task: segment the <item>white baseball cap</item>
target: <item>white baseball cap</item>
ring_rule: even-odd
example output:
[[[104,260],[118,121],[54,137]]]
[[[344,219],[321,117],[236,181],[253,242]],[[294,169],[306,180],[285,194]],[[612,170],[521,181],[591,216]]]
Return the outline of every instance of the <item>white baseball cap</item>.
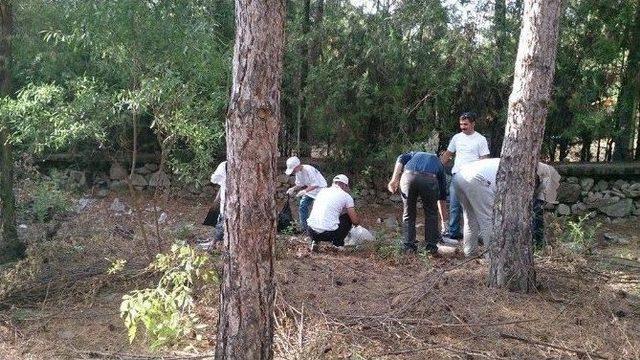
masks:
[[[338,174],[340,175],[336,175],[333,179],[333,182],[340,182],[348,186],[349,182],[349,180],[347,176],[343,174]]]
[[[286,162],[287,169],[285,170],[286,175],[291,175],[293,171],[296,167],[300,165],[300,160],[297,156],[293,156],[289,158],[288,158]]]

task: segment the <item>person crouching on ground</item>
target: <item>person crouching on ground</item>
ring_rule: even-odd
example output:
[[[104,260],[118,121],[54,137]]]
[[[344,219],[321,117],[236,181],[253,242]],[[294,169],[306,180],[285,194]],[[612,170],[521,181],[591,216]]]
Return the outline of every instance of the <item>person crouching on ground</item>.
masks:
[[[397,159],[392,177],[388,185],[388,190],[394,194],[400,186],[403,203],[403,217],[404,251],[413,252],[417,251],[416,240],[416,232],[417,198],[421,197],[425,218],[425,241],[426,251],[433,255],[437,254],[438,249],[437,244],[440,238],[440,234],[438,230],[438,202],[443,202],[446,198],[446,179],[443,166],[439,158],[434,154],[423,152],[409,152],[400,155]]]
[[[489,246],[493,235],[493,211],[496,188],[496,177],[500,161],[500,157],[480,160],[464,165],[454,179],[453,185],[462,205],[464,226],[463,233],[463,248],[465,256],[475,256],[478,252],[478,240],[479,236],[484,242],[485,246]],[[555,203],[560,177],[554,168],[539,162],[535,173],[539,180],[539,184],[534,193],[534,197],[550,203]]]
[[[295,185],[287,190],[287,195],[291,196],[295,194],[300,198],[299,205],[299,222],[301,232],[307,232],[307,220],[316,197],[320,190],[327,186],[327,182],[320,172],[313,166],[301,163],[298,157],[294,156],[287,159],[286,164],[287,168],[285,172],[288,175],[295,174]]]
[[[355,210],[353,197],[348,193],[349,189],[349,181],[346,175],[341,174],[334,177],[332,185],[319,191],[317,195],[307,222],[308,226],[308,233],[311,238],[311,251],[317,251],[318,243],[322,241],[330,242],[335,246],[339,247],[344,246],[344,241],[352,226],[360,224],[359,218]]]

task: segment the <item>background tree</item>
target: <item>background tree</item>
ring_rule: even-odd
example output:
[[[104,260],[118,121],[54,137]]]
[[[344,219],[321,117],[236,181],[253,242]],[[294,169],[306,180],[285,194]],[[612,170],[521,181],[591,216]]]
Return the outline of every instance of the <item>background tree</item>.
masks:
[[[494,215],[494,236],[490,244],[491,267],[490,272],[490,285],[528,293],[535,288],[535,271],[534,267],[531,228],[531,204],[535,182],[535,174],[543,135],[555,65],[559,18],[561,6],[561,0],[525,0],[524,15],[514,75],[513,89],[509,101],[509,113],[502,153],[502,158],[496,179],[497,185]]]
[[[618,123],[618,132],[615,140],[616,146],[613,155],[613,160],[629,160],[633,159],[633,142],[636,131],[636,117],[640,95],[640,1],[636,1],[635,15],[627,30],[627,46],[628,52],[626,58],[626,63],[621,78],[620,90],[616,106],[616,116]]]
[[[273,307],[275,292],[273,257],[276,232],[276,217],[274,200],[277,152],[277,142],[280,117],[280,94],[284,40],[284,1],[256,1],[238,0],[236,10],[236,35],[233,64],[233,82],[226,126],[227,132],[227,189],[226,198],[223,278],[221,286],[216,359],[272,359]]]
[[[0,198],[2,202],[2,218],[3,230],[0,245],[0,263],[18,259],[24,256],[26,246],[19,240],[16,225],[16,208],[15,197],[13,191],[14,177],[13,149],[10,138],[10,128],[3,121],[0,125],[0,160],[1,164],[0,187]],[[11,39],[13,32],[13,13],[11,1],[3,0],[0,3],[0,81],[0,96],[6,98],[12,96],[11,73]]]

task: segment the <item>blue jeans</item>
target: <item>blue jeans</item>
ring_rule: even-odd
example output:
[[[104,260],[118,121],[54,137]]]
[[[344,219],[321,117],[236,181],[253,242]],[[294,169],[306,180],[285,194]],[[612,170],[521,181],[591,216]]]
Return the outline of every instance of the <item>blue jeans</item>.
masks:
[[[454,189],[455,174],[451,180],[449,191],[449,224],[448,237],[453,238],[461,239],[462,235],[460,226],[460,222],[462,213],[462,207]]]
[[[303,232],[307,232],[307,220],[309,216],[314,202],[314,198],[305,195],[301,197],[299,204],[299,214],[300,230]]]

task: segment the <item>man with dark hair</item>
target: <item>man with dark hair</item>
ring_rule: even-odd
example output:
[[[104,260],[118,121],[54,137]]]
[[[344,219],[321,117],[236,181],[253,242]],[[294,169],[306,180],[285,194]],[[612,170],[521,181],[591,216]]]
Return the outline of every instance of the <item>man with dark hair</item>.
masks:
[[[453,136],[446,151],[441,156],[442,165],[446,165],[450,161],[452,156],[455,154],[454,164],[452,170],[452,175],[455,179],[456,174],[464,164],[470,163],[481,159],[488,158],[490,153],[486,138],[479,133],[475,131],[476,114],[472,112],[464,112],[459,118],[459,124],[461,132]],[[460,226],[460,221],[462,213],[462,208],[453,186],[454,178],[449,188],[449,215],[448,230],[446,230],[446,222],[442,222],[442,231],[445,237],[443,240],[450,244],[457,244],[458,240],[462,239],[462,234]]]
[[[421,199],[425,217],[425,246],[427,251],[433,255],[437,254],[437,243],[440,237],[437,228],[438,210],[437,203],[446,199],[446,180],[443,166],[435,154],[424,152],[409,152],[400,155],[397,159],[392,177],[388,185],[388,190],[394,194],[400,187],[403,203],[403,216],[404,250],[410,252],[417,251],[416,240],[416,234],[417,198]]]

